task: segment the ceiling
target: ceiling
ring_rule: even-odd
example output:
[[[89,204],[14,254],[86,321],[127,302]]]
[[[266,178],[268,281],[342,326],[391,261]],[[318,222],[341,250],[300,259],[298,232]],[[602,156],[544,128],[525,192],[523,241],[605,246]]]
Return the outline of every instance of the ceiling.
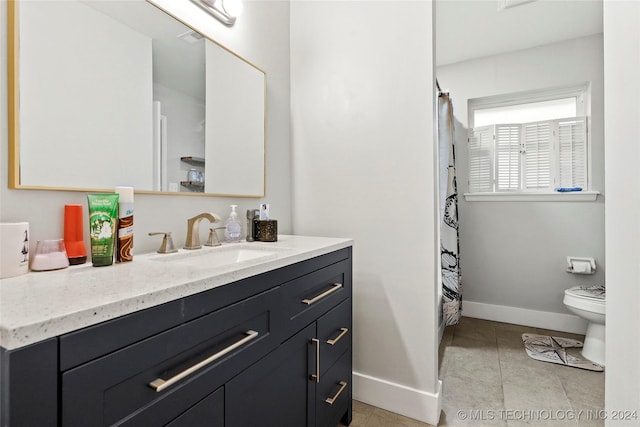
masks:
[[[602,0],[539,0],[526,2],[514,7],[500,8],[505,0],[436,0],[435,5],[436,62],[437,66],[554,43],[579,37],[602,33]]]
[[[436,66],[445,65],[476,58],[539,46],[602,32],[602,0],[526,0],[516,7],[500,8],[505,1],[520,2],[524,0],[435,0]],[[189,44],[175,37],[189,29],[144,1],[91,1],[85,2],[90,6],[112,16],[154,38],[154,59],[157,72],[156,80],[167,86],[179,89],[194,96],[203,93],[204,75],[204,43]],[[169,58],[181,58],[177,61],[170,61]],[[154,15],[154,19],[150,21],[148,14]]]

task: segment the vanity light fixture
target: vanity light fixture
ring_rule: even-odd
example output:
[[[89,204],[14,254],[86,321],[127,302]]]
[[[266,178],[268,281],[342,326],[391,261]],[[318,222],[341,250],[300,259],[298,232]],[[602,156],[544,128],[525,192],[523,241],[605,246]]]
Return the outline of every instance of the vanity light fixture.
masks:
[[[227,26],[233,26],[235,23],[238,16],[242,13],[243,7],[242,0],[191,0],[196,4]]]

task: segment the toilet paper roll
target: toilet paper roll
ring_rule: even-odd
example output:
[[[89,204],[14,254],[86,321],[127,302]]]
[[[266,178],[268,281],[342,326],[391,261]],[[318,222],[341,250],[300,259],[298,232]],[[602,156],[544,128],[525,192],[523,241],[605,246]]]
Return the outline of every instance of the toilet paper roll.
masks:
[[[29,225],[26,221],[16,223],[0,223],[0,278],[7,278],[21,275],[29,272]]]
[[[572,261],[572,271],[573,273],[582,274],[590,274],[592,273],[591,268],[591,263],[587,261]]]

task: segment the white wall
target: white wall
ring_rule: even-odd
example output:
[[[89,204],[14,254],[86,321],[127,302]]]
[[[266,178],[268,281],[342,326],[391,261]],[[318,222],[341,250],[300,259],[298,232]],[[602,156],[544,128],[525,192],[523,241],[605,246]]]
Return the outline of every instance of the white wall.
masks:
[[[437,76],[441,87],[451,92],[457,124],[456,129],[458,186],[460,193],[468,191],[468,153],[466,140],[467,124],[467,99],[547,88],[578,85],[587,82],[591,83],[591,143],[592,189],[602,193],[595,202],[468,202],[459,197],[460,243],[463,290],[463,315],[584,333],[585,323],[568,312],[562,302],[564,290],[572,286],[604,283],[605,262],[604,223],[604,164],[603,63],[602,34],[545,46],[438,67]],[[573,275],[565,272],[567,255],[595,257],[597,265],[596,274],[591,276]]]
[[[605,155],[607,200],[606,207],[606,251],[608,260],[607,279],[606,370],[605,405],[609,415],[605,426],[624,425],[637,425],[637,420],[613,420],[614,411],[634,411],[640,415],[640,343],[637,338],[640,327],[640,228],[640,146],[638,142],[640,135],[640,39],[640,2],[604,1],[605,112],[606,127],[605,132],[606,144]]]
[[[233,28],[227,28],[191,2],[176,2],[172,0],[155,0],[162,6],[194,27],[265,70],[267,75],[267,112],[266,197],[259,199],[240,199],[192,196],[135,195],[135,253],[155,251],[161,242],[157,237],[148,237],[147,233],[153,231],[172,231],[176,245],[183,245],[186,234],[186,219],[204,211],[212,211],[226,218],[231,203],[238,204],[240,212],[249,208],[256,208],[261,201],[271,203],[272,217],[279,219],[279,232],[291,233],[290,150],[289,125],[290,116],[289,93],[289,3],[285,1],[245,1],[245,10]],[[7,162],[8,144],[7,97],[5,89],[0,91],[0,169],[0,219],[7,222],[16,221],[29,221],[34,244],[39,239],[62,237],[62,217],[64,205],[70,203],[86,204],[86,192],[8,190]],[[6,2],[0,2],[0,56],[3,65],[0,69],[0,87],[7,88],[6,50],[7,40]],[[204,224],[201,228],[201,238],[206,239],[208,228]]]
[[[436,260],[435,216],[434,103],[432,1],[293,1],[291,7],[291,66],[294,230],[296,234],[345,236],[354,238],[354,399],[435,424],[439,415],[439,383],[437,379]]]

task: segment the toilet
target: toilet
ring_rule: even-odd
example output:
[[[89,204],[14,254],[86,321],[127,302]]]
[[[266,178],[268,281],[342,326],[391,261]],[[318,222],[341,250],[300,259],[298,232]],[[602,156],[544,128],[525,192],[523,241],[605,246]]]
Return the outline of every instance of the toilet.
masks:
[[[588,321],[588,326],[583,346],[582,355],[587,359],[601,366],[605,366],[605,310],[606,300],[605,285],[591,287],[577,286],[565,290],[565,293],[563,302],[569,311]]]

